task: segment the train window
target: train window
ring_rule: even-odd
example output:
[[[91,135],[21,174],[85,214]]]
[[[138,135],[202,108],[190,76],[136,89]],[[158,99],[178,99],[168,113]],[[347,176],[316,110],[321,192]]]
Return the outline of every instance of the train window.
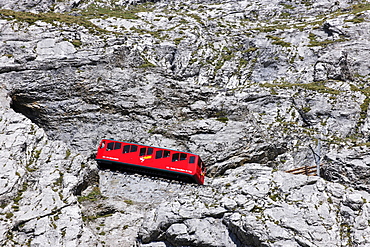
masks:
[[[137,150],[137,146],[135,145],[125,145],[123,149],[123,153],[125,153],[136,152]]]
[[[130,146],[132,145],[125,145],[123,149],[123,153],[129,153],[130,151]]]
[[[106,151],[107,149],[107,151],[121,149],[121,143],[117,142],[110,142],[111,143],[108,143]]]
[[[136,152],[137,150],[137,146],[135,145],[131,145],[130,153],[131,152]]]
[[[158,150],[160,151],[156,151],[156,154],[155,159],[159,159],[163,157],[163,150]]]
[[[121,143],[117,142],[116,143],[115,141],[114,150],[121,149]]]
[[[200,158],[198,161],[198,165],[201,169],[203,171],[205,169],[204,164],[201,160]]]
[[[170,157],[170,151],[164,150],[158,150],[160,151],[156,151],[156,159],[165,158]]]
[[[176,154],[173,154],[172,158],[172,162],[179,161],[179,155],[181,154],[178,153],[174,153]]]
[[[149,155],[153,154],[153,148],[140,148],[140,152],[139,156],[142,156]]]
[[[180,156],[180,160],[186,160],[187,158],[187,154],[181,153]]]
[[[139,156],[144,156],[146,153],[146,148],[140,148],[140,152]]]
[[[105,146],[105,142],[104,140],[101,144],[100,148],[104,148]]]
[[[107,144],[107,149],[106,150],[108,151],[113,150],[114,144],[114,142],[111,142]]]
[[[138,148],[136,145],[125,145],[123,149],[123,153],[125,153],[136,152]]]
[[[189,161],[189,163],[193,164],[194,162],[195,164],[195,158],[197,157],[193,156],[190,156]]]

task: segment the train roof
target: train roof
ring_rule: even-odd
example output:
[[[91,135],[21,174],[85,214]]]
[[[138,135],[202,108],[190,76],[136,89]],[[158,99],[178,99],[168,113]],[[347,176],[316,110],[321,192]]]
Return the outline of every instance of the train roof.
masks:
[[[143,146],[157,148],[169,150],[179,152],[191,154],[201,157],[199,155],[194,153],[180,150],[173,149],[161,147],[154,146],[148,145],[137,143],[125,141],[118,140],[111,138],[104,138],[101,140],[107,140],[121,142],[132,144]]]

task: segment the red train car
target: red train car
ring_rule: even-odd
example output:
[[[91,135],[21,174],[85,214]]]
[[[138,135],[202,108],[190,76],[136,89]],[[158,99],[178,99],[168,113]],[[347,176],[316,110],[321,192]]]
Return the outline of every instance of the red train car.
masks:
[[[102,139],[98,148],[96,159],[99,165],[113,165],[124,168],[130,168],[136,171],[144,171],[144,173],[150,173],[161,176],[184,180],[197,183],[202,185],[204,182],[205,170],[205,166],[199,155],[187,152],[156,147],[126,142],[118,141],[110,139]]]

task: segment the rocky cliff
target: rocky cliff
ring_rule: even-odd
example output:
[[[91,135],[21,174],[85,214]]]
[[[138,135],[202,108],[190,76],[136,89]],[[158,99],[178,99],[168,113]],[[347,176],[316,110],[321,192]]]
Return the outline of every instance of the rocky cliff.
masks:
[[[188,0],[184,1],[58,0],[0,0],[0,158],[3,168],[0,174],[0,244],[4,246],[206,246],[370,246],[370,155],[369,78],[370,2],[357,0],[248,1]],[[98,169],[94,156],[100,138],[111,138],[199,153],[207,165],[208,172],[205,185],[201,186],[137,174]],[[320,176],[293,175],[285,172],[291,168],[321,164]]]

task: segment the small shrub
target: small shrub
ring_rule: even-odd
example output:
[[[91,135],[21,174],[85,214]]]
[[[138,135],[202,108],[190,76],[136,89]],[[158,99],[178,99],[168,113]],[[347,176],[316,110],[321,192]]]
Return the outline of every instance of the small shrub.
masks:
[[[215,120],[222,122],[222,123],[226,123],[230,120],[225,116],[220,116],[222,117],[219,117]]]
[[[99,188],[100,187],[94,187],[92,191],[86,196],[79,196],[78,198],[78,202],[80,202],[80,203],[84,201],[97,201],[99,199],[105,199],[104,195],[103,197]]]
[[[82,42],[79,40],[75,40],[77,39],[73,40],[72,39],[72,44],[76,47],[78,48],[82,46]]]
[[[15,215],[11,212],[7,212],[9,213],[6,213],[6,218],[9,219],[13,217]]]
[[[134,204],[132,200],[130,200],[126,199],[128,200],[124,200],[125,203],[129,205],[133,205]]]
[[[70,157],[71,153],[71,152],[68,148],[66,151],[65,159],[68,159]]]

